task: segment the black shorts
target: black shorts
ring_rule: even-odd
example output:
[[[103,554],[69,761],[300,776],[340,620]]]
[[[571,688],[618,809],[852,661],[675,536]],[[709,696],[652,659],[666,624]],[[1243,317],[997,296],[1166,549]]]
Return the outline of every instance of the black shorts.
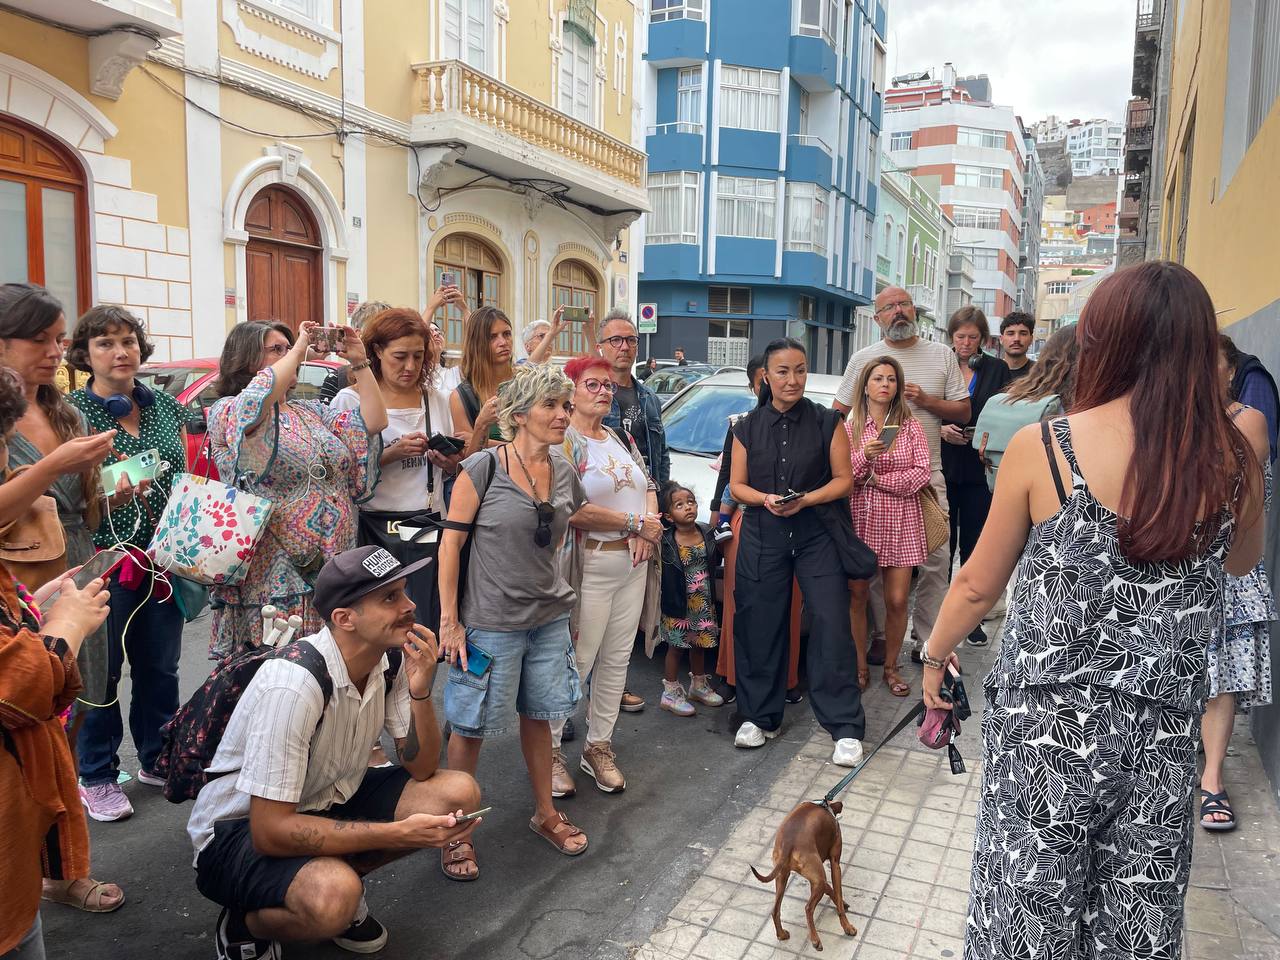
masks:
[[[283,906],[289,887],[300,870],[314,858],[305,856],[280,858],[265,856],[254,848],[248,818],[216,821],[213,836],[199,854],[196,867],[197,889],[208,899],[223,906],[244,912]],[[323,811],[308,811],[312,815],[336,819],[387,822],[394,820],[399,799],[411,777],[402,766],[368,769],[359,788],[349,801]]]

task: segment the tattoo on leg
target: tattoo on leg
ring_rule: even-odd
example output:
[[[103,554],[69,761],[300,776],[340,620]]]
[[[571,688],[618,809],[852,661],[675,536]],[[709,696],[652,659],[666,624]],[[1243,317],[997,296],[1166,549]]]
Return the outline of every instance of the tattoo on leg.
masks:
[[[411,762],[415,760],[420,751],[420,744],[416,727],[416,718],[411,717],[409,729],[405,739],[403,743],[400,747],[400,758],[403,763]]]

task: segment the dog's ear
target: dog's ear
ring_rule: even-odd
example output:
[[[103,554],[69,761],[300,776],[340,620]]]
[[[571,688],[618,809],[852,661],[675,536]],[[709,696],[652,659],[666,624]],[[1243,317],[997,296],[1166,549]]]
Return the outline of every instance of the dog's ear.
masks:
[[[832,813],[837,816],[842,812],[843,805],[841,801],[830,801],[829,807]]]

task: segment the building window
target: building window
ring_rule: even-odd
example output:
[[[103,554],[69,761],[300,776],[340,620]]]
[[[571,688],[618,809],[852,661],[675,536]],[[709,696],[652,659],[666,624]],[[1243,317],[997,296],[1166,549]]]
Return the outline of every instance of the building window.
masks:
[[[1246,143],[1251,143],[1268,115],[1275,100],[1280,93],[1280,0],[1257,0],[1254,17],[1253,44],[1250,71]]]
[[[1046,285],[1046,295],[1063,295],[1070,294],[1075,285],[1075,281],[1063,280],[1058,281],[1049,281]]]
[[[958,127],[957,144],[963,146],[990,148],[1004,148],[1007,143],[1006,135],[1003,131],[966,127]]]
[[[599,282],[596,273],[584,263],[576,260],[565,260],[556,266],[552,278],[552,310],[562,305],[582,306],[598,316],[601,312],[597,309]],[[568,324],[558,337],[554,351],[560,354],[583,355],[592,347],[584,324]]]
[[[804,322],[813,322],[816,318],[816,302],[814,297],[810,296],[799,296],[797,303],[797,319]]]
[[[974,247],[960,247],[959,250],[969,257],[975,270],[994,270],[999,269],[999,252],[996,248]]]
[[[895,266],[897,270],[901,271],[905,270],[906,242],[906,233],[905,228],[900,226],[898,230],[897,257]]]
[[[585,123],[593,123],[592,92],[595,83],[594,68],[594,44],[582,36],[566,22],[561,36],[562,50],[560,57],[560,110]]]
[[[708,309],[709,313],[728,314],[751,314],[752,292],[750,287],[710,286],[708,290]]]
[[[835,46],[839,20],[839,9],[838,0],[801,0],[800,13],[799,34],[807,36],[822,37],[829,45]]]
[[[717,182],[717,234],[725,236],[766,239],[775,239],[776,180],[720,176]]]
[[[960,207],[954,207],[953,216],[957,227],[983,229],[999,229],[1001,224],[1001,215],[999,210],[995,209]]]
[[[788,229],[785,246],[787,250],[804,251],[825,254],[826,244],[828,193],[814,183],[787,183],[787,213]]]
[[[888,148],[890,152],[902,151],[911,149],[912,141],[912,131],[895,131],[890,133],[889,146]]]
[[[701,133],[703,126],[702,88],[703,84],[703,64],[679,68],[678,77],[677,108],[677,132]]]
[[[488,0],[443,0],[442,36],[443,40],[443,58],[460,60],[483,72],[487,71]]]
[[[957,165],[955,169],[955,185],[962,187],[999,188],[1003,187],[1003,172],[1002,168],[961,165]]]
[[[982,310],[989,318],[995,315],[997,291],[995,289],[983,288],[976,288],[974,291],[972,304]]]
[[[907,280],[908,284],[915,284],[920,282],[921,271],[920,264],[920,256],[921,250],[919,238],[915,237],[912,241],[912,247],[910,268]]]
[[[776,71],[734,66],[723,66],[721,70],[721,126],[768,132],[779,132],[780,73]]]
[[[332,28],[332,0],[268,0],[272,5],[283,9],[295,14],[300,17],[327,28]]]
[[[1185,256],[1192,176],[1193,150],[1196,124],[1194,110],[1183,142],[1180,174],[1180,194],[1175,259],[1180,263],[1185,263]]]
[[[704,0],[651,0],[650,15],[651,22],[660,22],[679,19],[691,19],[702,20],[704,16]]]
[[[648,215],[647,244],[666,244],[673,243],[696,244],[698,240],[698,196],[699,174],[692,172],[675,171],[663,173],[650,174],[648,178],[648,197],[652,212]]]
[[[433,318],[443,331],[450,346],[460,347],[462,343],[464,319],[469,312],[482,306],[502,306],[499,297],[502,263],[496,252],[484,241],[473,235],[457,232],[445,238],[436,249],[434,259],[434,286],[440,288],[442,274],[447,271],[454,273],[466,300],[465,307],[452,304],[439,309]]]
[[[77,160],[61,143],[35,129],[0,116],[0,238],[0,282],[29,282],[43,285],[61,301],[70,316],[76,316],[89,306],[88,214],[84,174]]]

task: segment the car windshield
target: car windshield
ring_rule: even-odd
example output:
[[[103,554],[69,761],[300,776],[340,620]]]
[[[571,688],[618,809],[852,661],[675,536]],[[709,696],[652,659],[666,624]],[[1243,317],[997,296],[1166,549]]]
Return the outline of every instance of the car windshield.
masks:
[[[137,381],[152,390],[166,393],[177,399],[181,392],[211,372],[208,367],[191,367],[181,366],[143,369],[134,376]]]
[[[663,411],[662,417],[669,449],[674,452],[695,454],[710,457],[718,455],[723,449],[726,431],[731,417],[749,412],[757,404],[746,385],[720,383],[695,385],[672,401]],[[831,394],[808,391],[807,396],[816,403],[829,407],[835,399]]]

